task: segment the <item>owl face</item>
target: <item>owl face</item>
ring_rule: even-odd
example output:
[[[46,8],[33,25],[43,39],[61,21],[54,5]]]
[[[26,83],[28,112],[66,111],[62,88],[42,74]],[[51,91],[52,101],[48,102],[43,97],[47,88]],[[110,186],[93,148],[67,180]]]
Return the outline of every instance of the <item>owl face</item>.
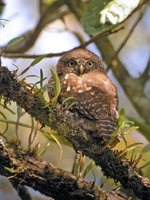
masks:
[[[62,75],[68,73],[73,73],[79,76],[84,75],[82,74],[87,73],[91,71],[100,71],[104,72],[104,68],[102,62],[99,57],[94,54],[91,52],[87,50],[81,49],[77,49],[75,50],[67,53],[63,56],[62,56],[57,65],[57,71],[59,75]]]

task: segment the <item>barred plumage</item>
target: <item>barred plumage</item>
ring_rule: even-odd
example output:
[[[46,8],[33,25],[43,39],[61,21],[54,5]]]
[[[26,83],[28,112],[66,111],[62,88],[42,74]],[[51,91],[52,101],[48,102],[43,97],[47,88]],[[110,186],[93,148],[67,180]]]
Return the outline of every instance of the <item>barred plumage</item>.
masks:
[[[101,143],[107,143],[109,139],[112,132],[116,129],[116,125],[118,114],[117,110],[118,106],[118,98],[117,91],[115,86],[110,79],[106,74],[101,60],[96,55],[89,51],[82,49],[77,49],[64,54],[60,59],[57,65],[57,71],[60,78],[61,85],[62,89],[60,96],[62,100],[63,100],[69,97],[75,97],[76,103],[74,106],[74,111],[78,114],[79,122],[82,126],[90,131],[94,136],[98,138]]]

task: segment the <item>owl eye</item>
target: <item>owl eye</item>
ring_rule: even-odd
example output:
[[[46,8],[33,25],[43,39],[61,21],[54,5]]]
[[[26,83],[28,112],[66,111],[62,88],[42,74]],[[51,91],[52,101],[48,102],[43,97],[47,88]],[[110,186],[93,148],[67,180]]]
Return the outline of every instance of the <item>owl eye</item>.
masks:
[[[94,66],[94,62],[93,61],[90,61],[87,63],[87,67],[92,68]]]
[[[70,67],[74,67],[76,65],[76,61],[72,60],[71,59],[68,63],[69,68]]]

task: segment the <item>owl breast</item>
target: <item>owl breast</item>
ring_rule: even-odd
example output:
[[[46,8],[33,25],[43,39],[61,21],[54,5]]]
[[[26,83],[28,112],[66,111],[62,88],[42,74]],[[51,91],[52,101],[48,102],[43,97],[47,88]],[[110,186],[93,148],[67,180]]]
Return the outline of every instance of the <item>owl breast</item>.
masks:
[[[61,83],[62,87],[62,91],[61,96],[65,98],[66,97],[72,96],[75,97],[79,97],[77,96],[86,92],[86,91],[90,91],[92,89],[90,84],[91,83],[86,81],[82,78],[84,77],[77,76],[76,74],[70,73],[68,74],[67,74],[63,77],[62,78]]]
[[[115,86],[113,85],[111,81],[105,74],[101,73],[94,72],[90,72],[78,77],[77,75],[72,73],[69,74],[65,74],[65,76],[61,78],[62,89],[61,96],[63,100],[69,97],[74,97],[76,98],[76,102],[75,106],[76,110],[77,110],[86,117],[90,119],[99,119],[100,117],[104,117],[111,113],[111,115],[114,111],[114,116],[115,118],[115,113],[118,105],[117,99],[116,90]]]

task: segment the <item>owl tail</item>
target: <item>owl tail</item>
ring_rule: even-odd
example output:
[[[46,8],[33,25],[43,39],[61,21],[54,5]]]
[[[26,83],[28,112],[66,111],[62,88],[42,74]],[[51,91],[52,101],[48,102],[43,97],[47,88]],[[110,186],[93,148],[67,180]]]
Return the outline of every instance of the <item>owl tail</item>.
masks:
[[[117,128],[117,122],[110,117],[109,117],[102,119],[98,119],[96,123],[98,129],[98,133],[95,135],[97,135],[96,137],[100,138],[100,143],[105,144],[110,140],[111,136],[111,135]]]

